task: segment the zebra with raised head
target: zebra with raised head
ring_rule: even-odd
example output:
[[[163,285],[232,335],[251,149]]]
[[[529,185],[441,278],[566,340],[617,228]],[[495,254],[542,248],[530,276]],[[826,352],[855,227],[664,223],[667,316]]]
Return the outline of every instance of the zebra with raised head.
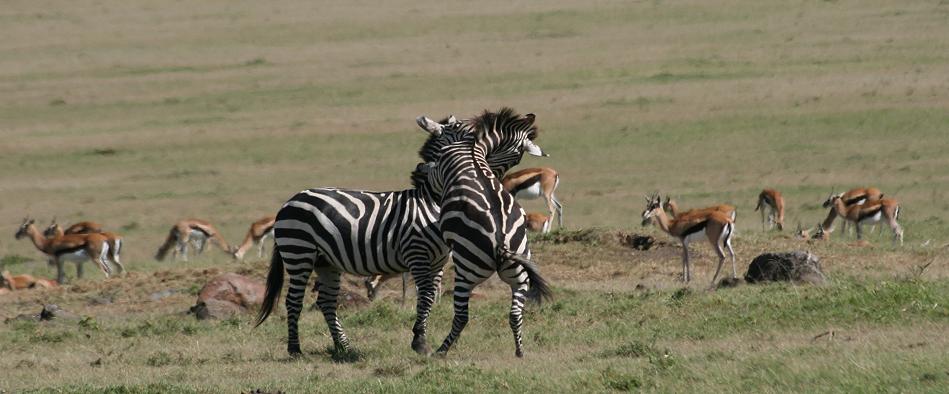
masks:
[[[433,186],[441,196],[439,228],[444,239],[450,248],[455,268],[454,306],[455,312],[451,331],[437,352],[444,355],[460,335],[468,321],[468,304],[472,289],[495,273],[512,288],[512,304],[509,317],[515,341],[515,356],[522,357],[522,311],[527,298],[539,300],[550,296],[550,289],[534,264],[530,261],[524,211],[511,194],[504,190],[496,173],[492,172],[488,160],[489,156],[503,162],[519,162],[523,152],[542,157],[544,153],[532,141],[537,135],[533,114],[520,116],[508,107],[496,112],[486,112],[476,118],[455,123],[443,128],[442,132],[460,129],[464,138],[445,147],[429,177]],[[434,123],[423,116],[417,120],[423,127]]]
[[[290,281],[286,301],[288,332],[288,351],[292,356],[301,354],[298,332],[298,321],[308,281],[312,272],[316,271],[317,305],[323,314],[337,350],[347,351],[351,348],[336,313],[341,272],[365,276],[410,271],[418,288],[417,317],[413,329],[412,349],[420,353],[430,352],[426,340],[426,324],[435,295],[435,279],[448,257],[448,249],[438,229],[439,197],[428,181],[428,174],[445,146],[462,138],[467,129],[457,128],[442,132],[445,126],[457,122],[453,117],[426,126],[430,136],[418,153],[425,162],[418,165],[412,175],[413,189],[392,192],[375,192],[330,188],[308,189],[297,194],[284,204],[278,213],[274,227],[275,247],[268,276],[265,296],[256,324],[261,324],[272,312],[283,285],[284,269],[290,275]],[[517,164],[489,158],[501,173]]]

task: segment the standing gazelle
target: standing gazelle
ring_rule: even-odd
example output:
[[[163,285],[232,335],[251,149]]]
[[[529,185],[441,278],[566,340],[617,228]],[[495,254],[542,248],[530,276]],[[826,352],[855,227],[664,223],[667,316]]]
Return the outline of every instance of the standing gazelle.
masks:
[[[111,262],[117,266],[119,274],[125,272],[124,266],[122,265],[120,255],[122,247],[122,237],[115,233],[109,232],[95,231],[97,232],[88,232],[99,234],[106,238],[109,248],[107,256]],[[44,230],[43,235],[49,239],[69,235],[56,223],[55,218],[48,227]],[[92,223],[90,222],[81,222],[69,227],[74,228],[83,223]],[[101,225],[97,228],[101,231]],[[80,234],[89,234],[87,233],[77,233]]]
[[[855,224],[858,241],[862,239],[862,230],[861,225],[865,223],[871,223],[875,224],[885,218],[887,223],[894,234],[894,242],[899,241],[901,246],[903,242],[903,230],[897,221],[900,209],[898,201],[891,198],[886,198],[878,200],[867,200],[861,204],[847,206],[843,198],[839,195],[832,194],[828,199],[834,208],[834,211],[847,222],[851,222]]]
[[[774,189],[766,188],[761,191],[758,197],[758,201],[754,211],[761,211],[762,225],[762,231],[773,229],[776,225],[779,231],[783,231],[784,225],[784,207],[785,205],[783,197],[780,192]],[[765,207],[768,211],[766,215]]]
[[[873,187],[859,187],[848,190],[847,192],[837,194],[847,208],[856,205],[861,205],[870,200],[881,200],[884,194],[880,189]],[[833,212],[833,203],[830,198],[829,198],[824,201],[823,206],[825,208],[832,208]],[[844,220],[842,224],[842,231],[846,232],[848,221]],[[825,229],[831,230],[829,228],[825,222]],[[873,229],[875,225],[871,229],[871,233]]]
[[[554,217],[555,211],[558,219],[558,227],[562,227],[562,205],[557,199],[554,193],[559,184],[559,176],[556,170],[548,167],[540,167],[538,168],[527,168],[504,176],[501,182],[504,189],[519,199],[529,199],[544,198],[548,209],[548,215],[551,220]],[[544,228],[543,233],[549,232],[550,227],[548,223]]]
[[[234,258],[238,260],[242,260],[246,252],[254,245],[258,245],[258,258],[263,258],[264,254],[265,241],[268,237],[273,238],[274,232],[274,224],[277,216],[266,216],[252,223],[241,245],[237,247],[233,254]]]
[[[734,223],[737,218],[737,211],[734,206],[726,204],[720,204],[711,206],[704,208],[694,209],[688,210],[684,212],[680,212],[676,201],[667,196],[663,205],[663,209],[669,211],[673,218],[680,216],[678,215],[690,214],[694,211],[718,211],[729,217]]]
[[[206,221],[198,219],[186,219],[177,222],[170,230],[168,236],[155,255],[155,260],[162,261],[170,250],[174,247],[173,254],[173,258],[177,258],[178,254],[181,254],[184,261],[188,261],[187,252],[187,247],[189,243],[193,243],[196,250],[196,254],[201,254],[204,250],[207,241],[209,241],[217,246],[225,252],[231,254],[233,250],[213,225]]]
[[[733,271],[733,278],[737,278],[737,272],[735,254],[731,244],[734,223],[730,218],[721,212],[713,210],[694,210],[671,219],[666,214],[662,207],[660,198],[657,192],[652,198],[646,197],[647,205],[642,214],[642,225],[645,226],[654,221],[663,231],[680,240],[683,247],[683,279],[687,284],[691,278],[688,246],[691,241],[704,238],[708,240],[719,257],[719,262],[711,282],[713,286],[725,259],[723,246],[727,248],[731,256]]]
[[[108,277],[111,273],[111,268],[106,261],[109,247],[106,237],[99,233],[83,234],[73,234],[61,236],[50,239],[45,238],[36,227],[33,219],[25,218],[15,235],[16,240],[28,236],[36,248],[53,259],[57,268],[57,282],[61,284],[65,281],[64,261],[74,261],[77,265],[77,278],[81,278],[83,274],[83,263],[87,260],[93,260]]]

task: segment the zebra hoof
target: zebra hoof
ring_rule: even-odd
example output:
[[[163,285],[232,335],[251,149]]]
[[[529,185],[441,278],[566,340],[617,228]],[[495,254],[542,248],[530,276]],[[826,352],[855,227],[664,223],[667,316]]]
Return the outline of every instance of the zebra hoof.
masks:
[[[515,352],[516,357],[521,358],[525,357],[524,356],[523,351],[521,349],[517,349]]]
[[[425,355],[431,353],[431,348],[427,343],[424,337],[414,339],[411,346],[414,351],[419,354]]]

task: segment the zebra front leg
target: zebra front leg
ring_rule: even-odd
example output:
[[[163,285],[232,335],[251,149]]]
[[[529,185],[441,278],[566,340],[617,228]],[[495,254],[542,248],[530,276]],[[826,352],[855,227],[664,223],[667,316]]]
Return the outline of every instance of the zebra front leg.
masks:
[[[512,300],[509,318],[509,322],[514,336],[515,344],[515,354],[518,358],[523,357],[522,340],[523,310],[527,292],[529,288],[528,277],[523,268],[520,264],[512,264],[505,270],[499,272],[500,278],[510,285],[512,290]]]
[[[431,269],[425,266],[426,262],[409,265],[412,267],[411,272],[417,287],[417,318],[413,328],[413,339],[410,345],[414,351],[420,354],[428,354],[431,350],[426,340],[427,326],[427,320],[430,314],[433,303],[434,304],[436,288],[434,282],[434,274]]]
[[[334,347],[337,352],[347,352],[351,350],[348,338],[343,331],[342,326],[337,314],[338,298],[340,291],[340,285],[341,273],[329,267],[325,267],[317,270],[318,276],[315,285],[317,293],[317,299],[316,304],[320,309],[323,314],[334,342]]]
[[[475,286],[486,278],[479,278],[474,273],[464,272],[462,266],[465,262],[460,261],[456,257],[455,272],[454,305],[454,314],[451,331],[437,351],[436,354],[444,356],[450,348],[459,337],[469,320],[469,307],[468,305],[472,291]],[[475,280],[469,279],[474,278]]]

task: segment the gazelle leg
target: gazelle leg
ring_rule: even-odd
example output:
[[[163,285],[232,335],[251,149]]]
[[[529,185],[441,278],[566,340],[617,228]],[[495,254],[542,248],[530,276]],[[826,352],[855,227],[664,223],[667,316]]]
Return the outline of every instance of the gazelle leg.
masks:
[[[551,198],[554,203],[556,207],[558,222],[558,228],[562,228],[563,226],[563,215],[562,210],[563,212],[563,207],[562,205],[552,192],[551,197]],[[552,220],[552,217],[549,219]]]
[[[766,215],[765,209],[763,206],[760,210],[761,217],[761,221],[762,231],[766,231]]]
[[[53,258],[56,266],[57,272],[57,281],[60,285],[65,283],[65,274],[63,264],[65,263],[58,257],[54,256]]]
[[[683,251],[682,261],[683,263],[683,279],[685,283],[689,283],[690,279],[689,259],[688,246],[688,242],[684,240],[682,241]]]
[[[857,238],[858,240],[862,240],[862,227],[859,221],[855,223]]]
[[[725,259],[725,255],[722,249],[722,245],[717,242],[712,242],[713,248],[719,258],[718,264],[716,270],[714,274],[711,282],[711,286],[713,287],[723,265]]]

